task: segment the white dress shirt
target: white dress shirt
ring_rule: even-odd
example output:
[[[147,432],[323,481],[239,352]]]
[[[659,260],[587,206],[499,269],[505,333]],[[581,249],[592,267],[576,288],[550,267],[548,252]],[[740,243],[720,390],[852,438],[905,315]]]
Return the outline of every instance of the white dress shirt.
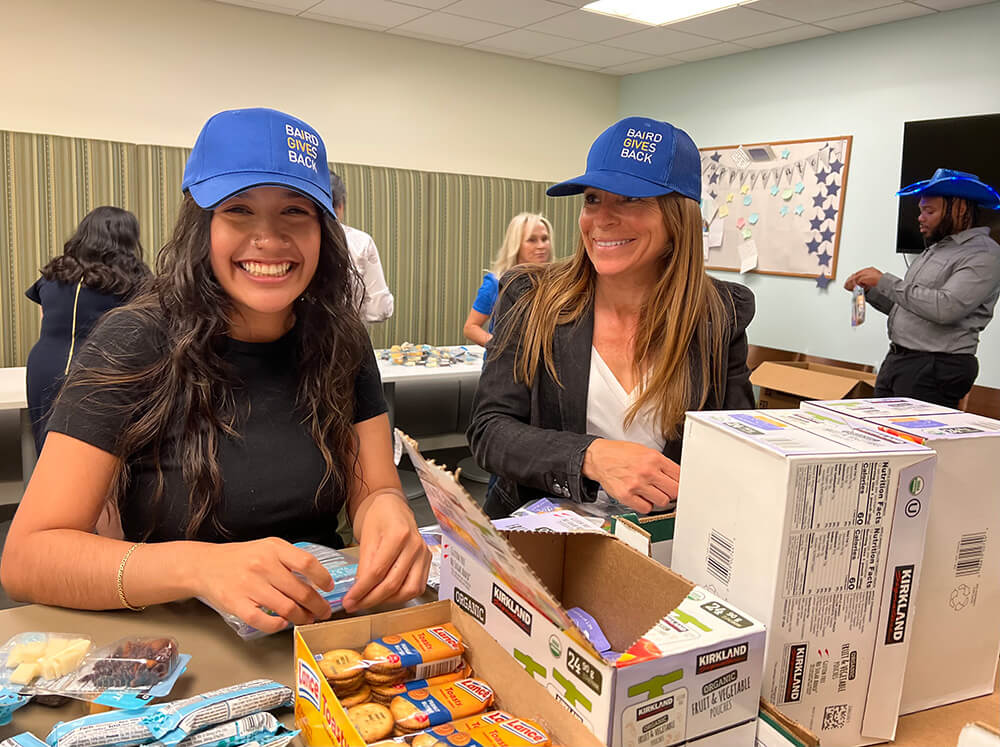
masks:
[[[394,298],[386,283],[377,248],[371,236],[365,232],[341,223],[352,259],[364,282],[364,298],[361,311],[362,320],[369,323],[384,321],[393,315],[394,307]]]

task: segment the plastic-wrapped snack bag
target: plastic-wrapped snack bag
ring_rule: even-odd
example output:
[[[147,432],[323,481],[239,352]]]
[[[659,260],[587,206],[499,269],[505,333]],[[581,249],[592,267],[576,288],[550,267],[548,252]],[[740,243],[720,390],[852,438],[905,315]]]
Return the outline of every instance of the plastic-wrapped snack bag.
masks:
[[[7,739],[0,741],[0,747],[46,747],[45,742],[39,739],[29,732],[24,732]]]
[[[357,564],[337,550],[316,543],[300,542],[294,545],[305,550],[314,556],[330,574],[334,581],[334,588],[330,591],[317,590],[323,599],[327,601],[334,612],[343,609],[343,598],[354,583],[357,575]],[[250,640],[270,635],[251,626],[235,615],[218,610],[205,599],[198,599],[220,614],[229,626],[233,628],[240,637],[246,640]],[[291,629],[291,624],[284,629]],[[270,614],[270,610],[264,610]]]
[[[269,712],[256,713],[200,731],[185,738],[179,743],[177,747],[233,747],[250,743],[267,744],[287,736],[289,741],[297,735],[299,731],[289,731]]]
[[[290,706],[294,700],[291,689],[272,680],[260,679],[208,692],[182,700],[129,711],[114,711],[86,716],[76,720],[57,724],[46,738],[49,747],[93,747],[97,745],[113,745],[117,747],[130,747],[159,740],[163,745],[177,745],[190,735],[214,725],[255,713]]]
[[[866,314],[866,300],[863,287],[856,285],[852,292],[852,314],[851,319],[852,327],[858,326],[864,323]]]
[[[13,637],[0,648],[0,688],[15,692],[25,692],[29,686],[48,684],[62,679],[66,675],[79,667],[94,644],[88,636],[59,633],[37,632],[24,632]]]

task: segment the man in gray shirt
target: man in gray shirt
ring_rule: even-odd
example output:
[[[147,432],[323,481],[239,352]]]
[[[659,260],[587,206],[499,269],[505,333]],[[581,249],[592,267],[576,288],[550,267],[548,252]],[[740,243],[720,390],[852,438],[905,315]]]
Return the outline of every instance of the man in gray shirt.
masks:
[[[867,302],[888,316],[889,352],[878,372],[875,391],[877,397],[905,396],[954,408],[970,390],[978,374],[977,350],[980,333],[992,318],[1000,290],[1000,247],[989,235],[988,227],[976,227],[978,208],[1000,209],[1000,196],[993,188],[979,180],[974,174],[939,168],[931,179],[918,182],[898,191],[899,195],[920,194],[919,230],[928,248],[911,263],[903,279],[870,266],[852,274],[845,283],[845,289],[864,288]]]

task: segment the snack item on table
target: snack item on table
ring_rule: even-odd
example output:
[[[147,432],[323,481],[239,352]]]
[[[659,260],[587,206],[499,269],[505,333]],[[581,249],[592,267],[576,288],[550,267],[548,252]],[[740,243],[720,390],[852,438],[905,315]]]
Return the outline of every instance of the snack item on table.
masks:
[[[546,747],[552,744],[549,735],[536,723],[527,719],[513,718],[491,724],[484,724],[467,732],[474,741],[486,747]]]
[[[369,702],[372,698],[371,688],[367,685],[363,684],[357,691],[342,696],[338,695],[343,707],[349,708]]]
[[[430,727],[460,718],[474,715],[485,710],[493,703],[494,695],[492,688],[486,683],[480,680],[470,678],[427,688],[414,690],[395,697],[390,704],[389,708],[395,721],[396,728],[401,733],[425,730]]]
[[[10,670],[5,678],[7,682],[16,687],[29,685],[37,678],[53,680],[63,677],[78,668],[92,646],[92,641],[87,637],[52,633],[25,633],[14,637],[4,647],[7,651],[5,662],[6,669]]]
[[[317,661],[324,677],[332,684],[344,684],[363,677],[365,665],[361,655],[357,651],[350,649],[332,649],[321,654]]]
[[[0,747],[48,747],[45,743],[29,732],[24,732],[0,741]]]
[[[393,732],[393,718],[388,708],[379,704],[371,703],[367,703],[347,709],[348,717],[366,743],[384,739]]]
[[[462,658],[453,671],[425,679],[394,682],[387,684],[371,683],[372,700],[388,705],[394,697],[409,691],[446,683],[469,677],[472,673],[471,667]]]
[[[405,734],[398,733],[394,738],[378,743],[377,747],[546,747],[552,744],[550,737],[538,724],[529,720],[517,718],[504,711],[492,711],[483,714],[442,724],[420,732]]]
[[[80,683],[98,689],[129,688],[147,688],[167,678],[174,671],[179,659],[178,643],[171,637],[154,638],[135,638],[123,639],[111,645],[110,650],[93,659],[88,665],[88,672],[80,678]]]

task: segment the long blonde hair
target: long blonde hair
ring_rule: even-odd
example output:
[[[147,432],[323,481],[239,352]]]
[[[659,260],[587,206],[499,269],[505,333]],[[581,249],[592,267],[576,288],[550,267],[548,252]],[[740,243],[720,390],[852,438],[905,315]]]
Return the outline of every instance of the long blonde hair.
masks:
[[[541,223],[549,233],[550,241],[554,241],[552,225],[543,215],[527,212],[522,212],[515,216],[508,225],[503,242],[498,251],[490,271],[498,278],[517,264],[521,246],[527,233],[534,227],[535,223]]]
[[[626,428],[641,410],[650,409],[665,438],[678,437],[685,410],[704,407],[711,389],[721,392],[726,372],[717,365],[712,369],[712,361],[719,361],[729,341],[728,316],[735,317],[735,307],[730,300],[729,314],[717,288],[704,270],[700,211],[696,201],[672,194],[656,198],[673,247],[664,252],[660,275],[642,307],[635,339],[633,365],[638,385],[637,397],[624,416]],[[518,271],[531,279],[532,288],[516,301],[506,316],[524,323],[505,324],[507,332],[499,342],[501,347],[512,343],[514,334],[519,334],[514,378],[530,386],[542,364],[556,383],[560,383],[554,366],[552,342],[556,326],[577,321],[594,301],[597,274],[579,237],[573,257],[546,266],[533,265]],[[693,346],[697,353],[694,363],[688,352]]]

